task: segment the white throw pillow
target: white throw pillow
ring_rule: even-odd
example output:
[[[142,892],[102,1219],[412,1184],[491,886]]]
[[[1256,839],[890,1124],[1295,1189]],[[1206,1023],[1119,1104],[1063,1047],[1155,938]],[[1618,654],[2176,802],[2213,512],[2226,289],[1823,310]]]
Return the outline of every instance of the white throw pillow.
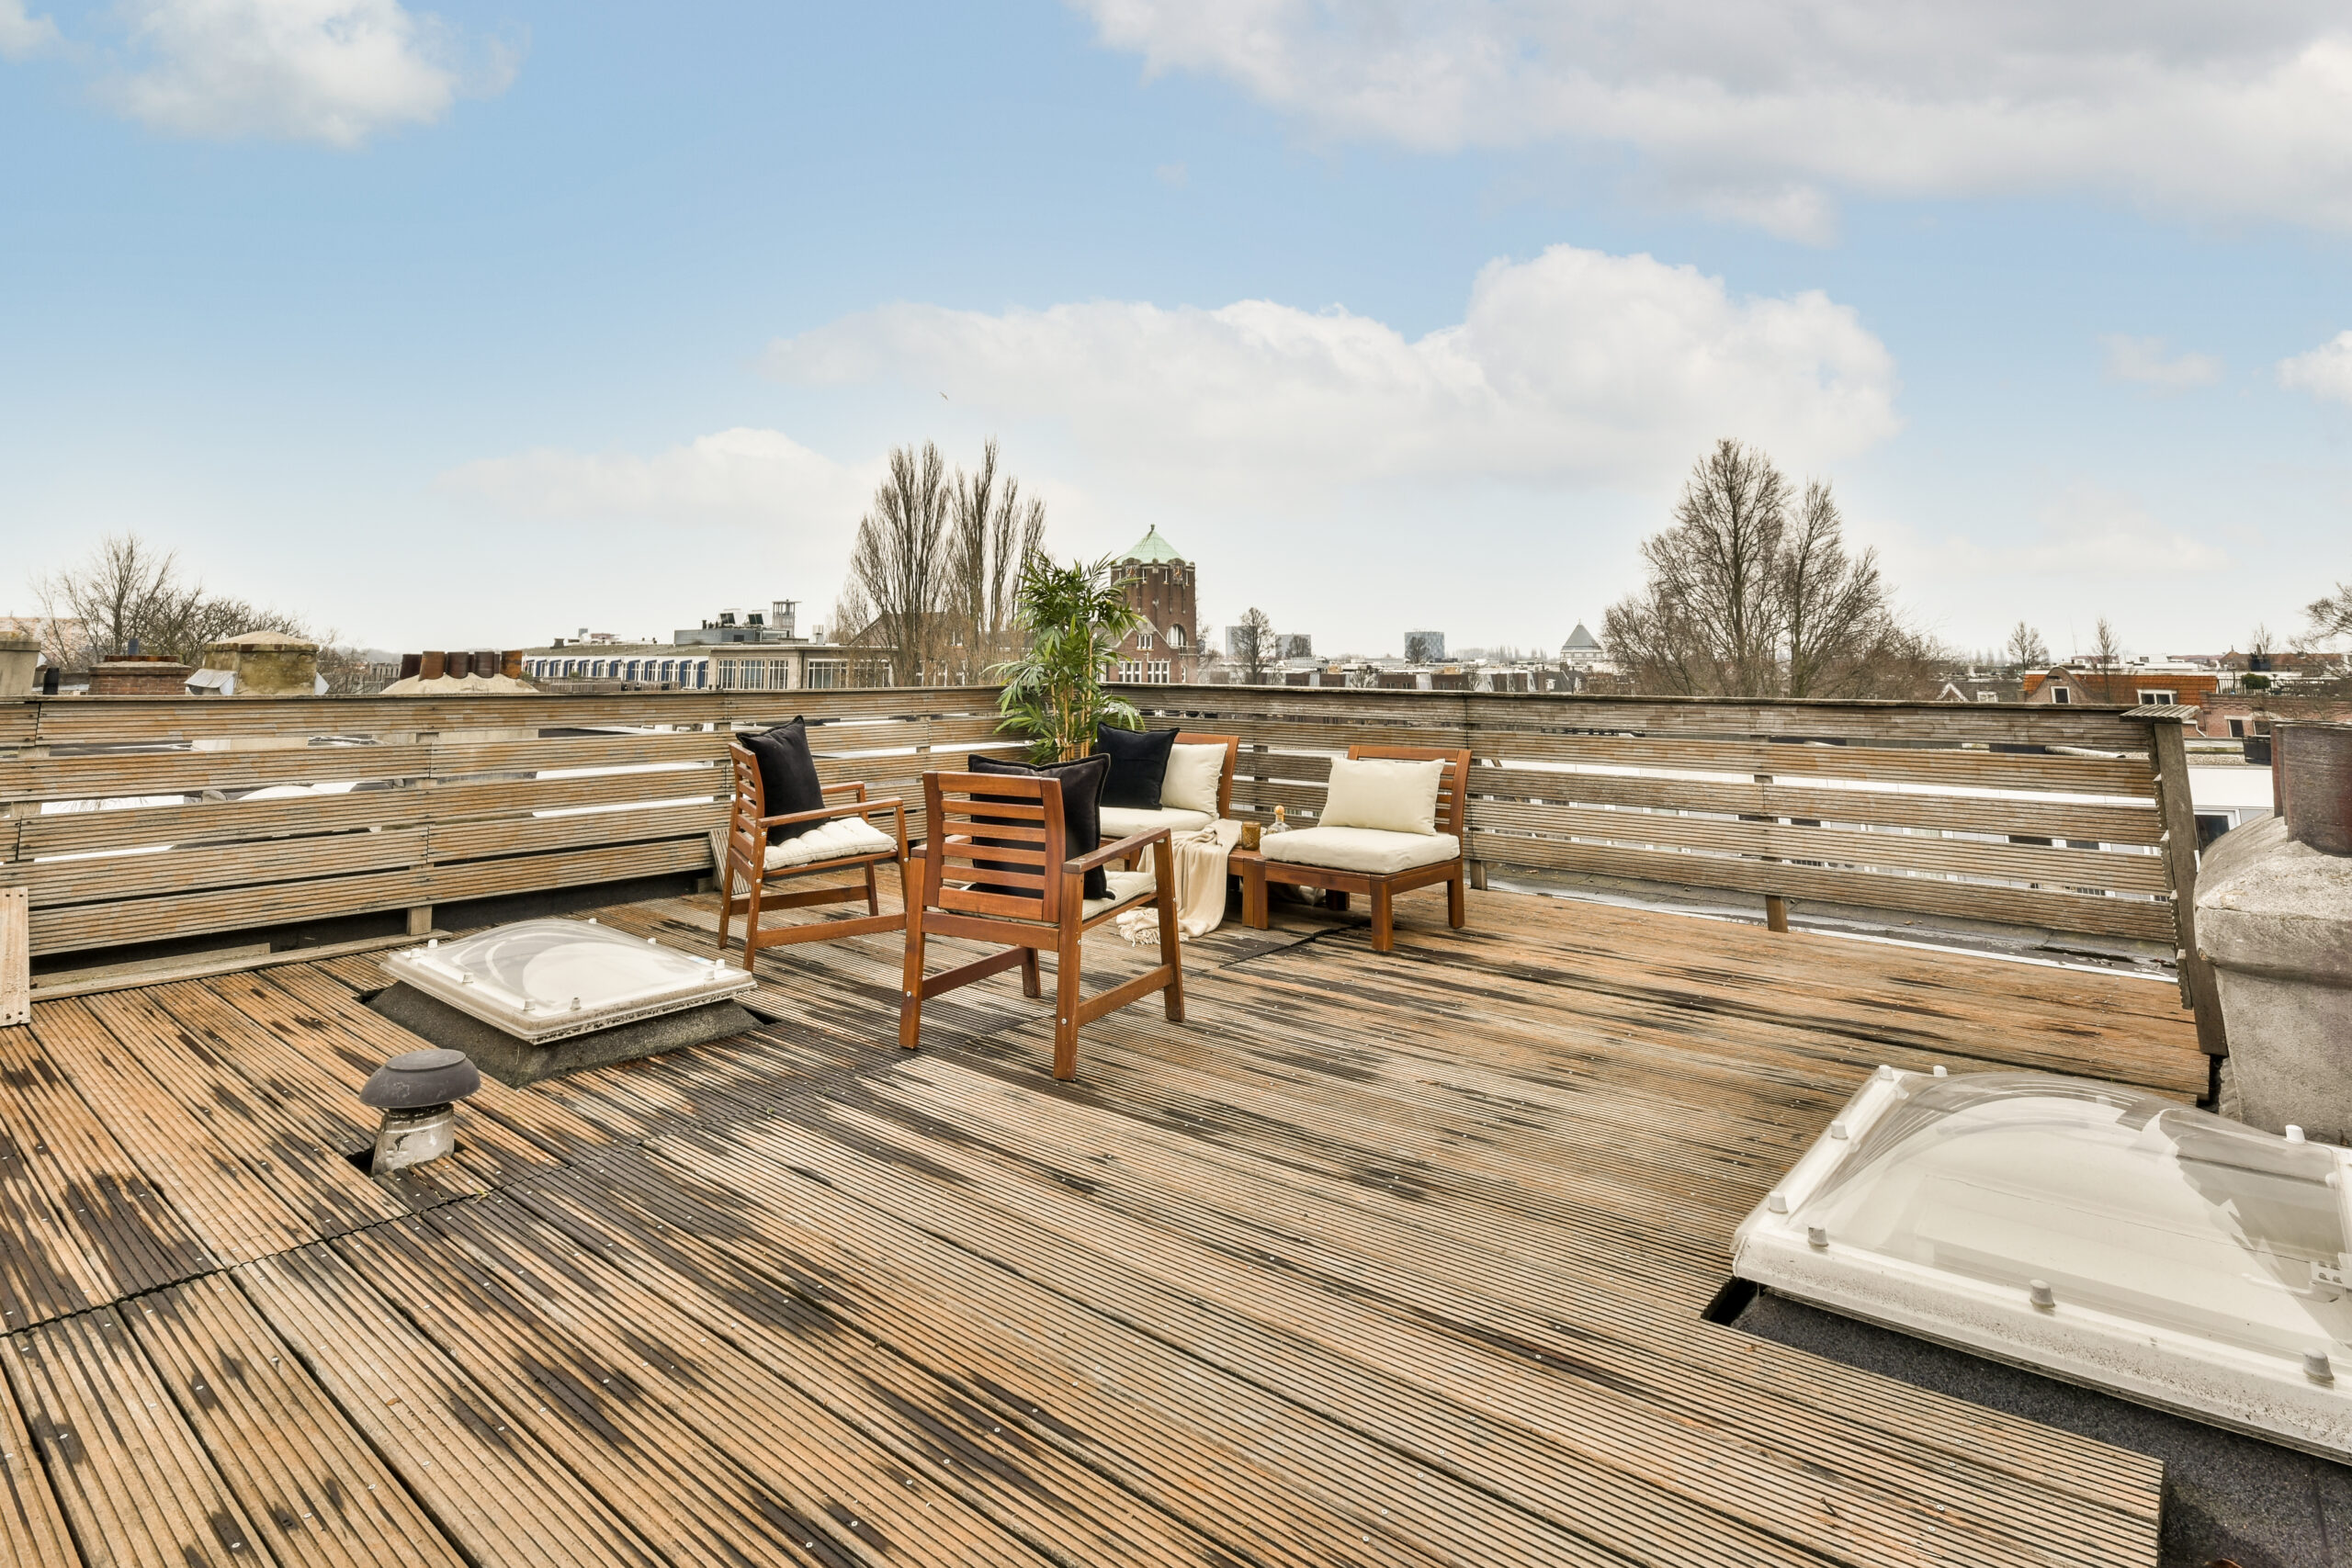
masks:
[[[1218,791],[1227,750],[1223,745],[1173,744],[1163,777],[1160,799],[1162,808],[1205,812],[1214,819],[1218,810]]]
[[[1325,805],[1316,825],[1322,827],[1349,827],[1421,835],[1436,832],[1436,807],[1444,765],[1442,761],[1340,760],[1332,762]]]

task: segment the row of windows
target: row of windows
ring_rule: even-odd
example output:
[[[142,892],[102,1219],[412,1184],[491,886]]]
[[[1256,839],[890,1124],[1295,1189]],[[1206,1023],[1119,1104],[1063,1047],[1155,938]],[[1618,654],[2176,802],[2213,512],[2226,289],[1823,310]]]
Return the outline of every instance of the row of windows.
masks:
[[[526,659],[525,671],[529,676],[552,679],[601,680],[669,683],[684,689],[788,690],[793,688],[793,660],[714,660],[694,659]],[[806,685],[818,689],[837,689],[849,685],[849,662],[844,660],[809,660],[806,671]]]
[[[1185,632],[1182,626],[1171,626],[1166,630],[1165,637],[1168,647],[1172,649],[1182,649],[1185,645]],[[1148,626],[1136,634],[1136,646],[1145,651],[1155,648],[1155,633]]]
[[[1123,682],[1170,683],[1171,680],[1171,665],[1169,660],[1124,660],[1117,665],[1116,680]]]
[[[529,659],[523,661],[526,676],[553,679],[613,679],[636,682],[672,683],[688,689],[707,688],[711,682],[711,660],[705,659]]]

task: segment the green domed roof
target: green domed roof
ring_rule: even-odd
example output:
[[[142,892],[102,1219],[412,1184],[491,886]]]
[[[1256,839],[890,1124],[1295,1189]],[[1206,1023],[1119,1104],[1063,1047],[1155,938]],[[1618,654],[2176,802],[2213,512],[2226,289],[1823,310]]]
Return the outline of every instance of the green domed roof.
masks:
[[[1119,558],[1121,562],[1157,563],[1180,561],[1183,558],[1157,531],[1155,525],[1140,541]]]

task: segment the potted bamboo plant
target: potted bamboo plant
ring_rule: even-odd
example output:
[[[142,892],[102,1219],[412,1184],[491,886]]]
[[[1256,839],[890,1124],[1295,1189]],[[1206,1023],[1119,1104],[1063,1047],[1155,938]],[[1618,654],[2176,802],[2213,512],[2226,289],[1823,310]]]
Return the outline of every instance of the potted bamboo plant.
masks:
[[[1017,594],[1015,619],[1027,646],[1023,657],[993,667],[990,676],[1004,682],[999,707],[1007,727],[1029,738],[1033,762],[1069,761],[1088,754],[1099,725],[1138,729],[1142,722],[1131,705],[1102,688],[1122,643],[1145,622],[1111,575],[1111,558],[1059,566],[1039,551],[1026,559]]]

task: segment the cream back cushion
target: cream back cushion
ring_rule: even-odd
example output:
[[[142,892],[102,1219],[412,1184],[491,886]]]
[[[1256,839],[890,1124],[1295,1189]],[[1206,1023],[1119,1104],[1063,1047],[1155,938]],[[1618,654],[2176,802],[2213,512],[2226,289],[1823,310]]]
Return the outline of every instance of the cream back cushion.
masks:
[[[1162,808],[1204,812],[1214,818],[1218,813],[1218,793],[1227,750],[1222,745],[1179,744],[1172,745],[1163,778],[1160,799]]]
[[[1318,827],[1347,827],[1421,835],[1434,834],[1437,801],[1444,766],[1442,761],[1345,760],[1333,761],[1324,808],[1317,822]]]

